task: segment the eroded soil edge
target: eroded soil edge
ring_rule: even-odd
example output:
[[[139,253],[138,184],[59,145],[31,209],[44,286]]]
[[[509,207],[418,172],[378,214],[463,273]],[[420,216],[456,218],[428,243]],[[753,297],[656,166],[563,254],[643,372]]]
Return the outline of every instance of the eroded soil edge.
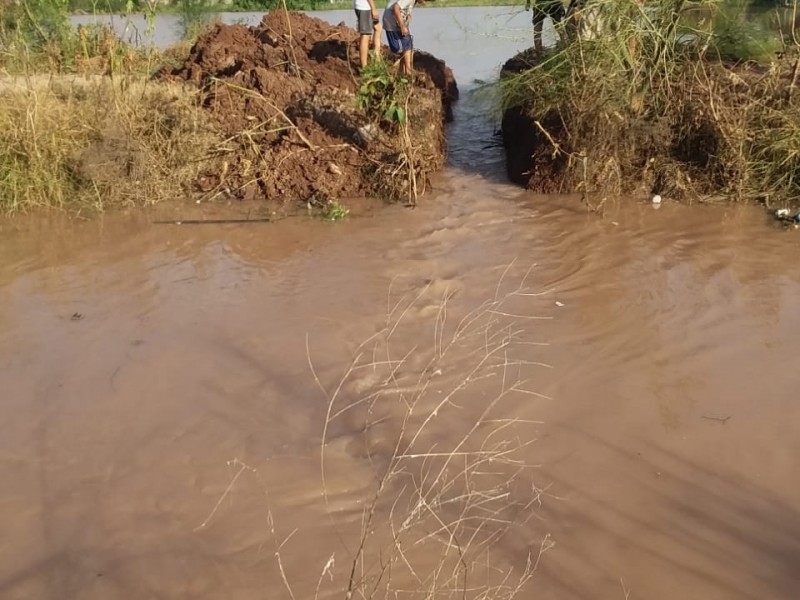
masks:
[[[224,134],[225,142],[217,151],[218,159],[199,178],[197,190],[210,198],[222,194],[246,200],[266,200],[278,204],[323,203],[339,198],[370,196],[401,200],[411,197],[413,185],[422,194],[429,175],[444,166],[446,146],[442,127],[459,92],[451,70],[440,60],[421,51],[415,54],[416,71],[407,103],[408,118],[404,125],[380,122],[359,107],[356,32],[342,24],[334,26],[300,13],[273,12],[265,16],[257,27],[218,24],[199,38],[183,65],[157,75],[158,80],[184,81],[202,90],[202,104],[214,125]]]

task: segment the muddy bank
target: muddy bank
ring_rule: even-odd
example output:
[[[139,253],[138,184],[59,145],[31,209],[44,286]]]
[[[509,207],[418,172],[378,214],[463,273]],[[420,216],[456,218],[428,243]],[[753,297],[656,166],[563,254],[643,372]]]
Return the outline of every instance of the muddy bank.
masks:
[[[505,98],[502,127],[509,179],[534,191],[592,194],[598,203],[611,196],[658,194],[668,199],[683,201],[749,201],[796,213],[799,188],[793,175],[800,166],[796,148],[800,140],[800,102],[794,90],[797,77],[797,57],[777,56],[768,64],[722,61],[709,50],[675,41],[658,46],[643,35],[638,40],[604,39],[592,42],[577,40],[562,49],[537,58],[531,48],[506,61],[500,75]]]
[[[333,26],[305,14],[276,12],[266,15],[257,27],[218,24],[198,39],[183,66],[158,74],[157,79],[186,81],[202,89],[202,104],[227,141],[216,153],[217,159],[199,180],[197,190],[211,197],[222,195],[251,200],[265,200],[278,204],[306,203],[323,204],[335,199],[371,195],[394,200],[411,200],[424,191],[428,176],[443,166],[445,158],[443,125],[459,92],[451,71],[441,60],[419,51],[415,58],[416,73],[407,96],[402,98],[408,117],[405,123],[390,123],[360,107],[356,33],[344,24]]]
[[[537,127],[527,104],[517,104],[504,108],[501,124],[501,132],[506,155],[506,166],[509,179],[519,185],[547,193],[560,191],[556,176],[563,167],[563,163],[550,155],[552,148],[542,130]],[[517,75],[533,67],[538,63],[532,48],[520,53],[507,60],[501,69],[501,78]]]

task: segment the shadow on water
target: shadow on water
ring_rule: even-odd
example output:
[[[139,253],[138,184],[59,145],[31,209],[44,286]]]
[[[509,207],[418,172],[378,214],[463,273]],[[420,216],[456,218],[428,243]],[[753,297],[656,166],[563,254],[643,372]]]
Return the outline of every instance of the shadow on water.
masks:
[[[800,510],[784,497],[727,468],[715,468],[703,460],[692,460],[658,444],[644,442],[639,453],[577,428],[566,426],[561,430],[615,458],[616,466],[626,465],[624,479],[638,500],[626,498],[611,501],[591,485],[579,485],[556,476],[547,477],[561,500],[550,501],[541,514],[550,527],[564,527],[573,533],[554,533],[563,547],[556,551],[562,554],[543,563],[538,582],[560,600],[587,600],[597,598],[600,581],[611,589],[622,580],[622,589],[634,590],[638,597],[661,598],[669,587],[688,587],[698,593],[698,597],[755,600],[765,598],[791,600],[800,590]],[[607,550],[598,553],[597,539]],[[635,509],[636,504],[648,506],[645,511]]]

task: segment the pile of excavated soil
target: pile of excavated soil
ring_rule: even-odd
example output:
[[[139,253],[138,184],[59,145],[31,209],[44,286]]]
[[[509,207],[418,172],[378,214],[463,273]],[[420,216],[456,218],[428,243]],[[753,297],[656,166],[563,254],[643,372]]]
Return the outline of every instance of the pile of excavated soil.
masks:
[[[210,196],[225,193],[243,199],[263,199],[282,204],[302,202],[320,203],[339,198],[376,195],[399,199],[412,196],[412,188],[422,190],[429,174],[443,166],[445,155],[443,124],[459,92],[451,71],[441,60],[421,52],[416,52],[414,82],[408,105],[407,138],[400,126],[376,122],[357,106],[358,85],[356,32],[342,24],[334,26],[300,13],[278,11],[266,15],[257,27],[218,24],[199,38],[183,65],[158,77],[189,82],[201,88],[203,105],[228,141],[214,152],[218,159],[197,185]]]

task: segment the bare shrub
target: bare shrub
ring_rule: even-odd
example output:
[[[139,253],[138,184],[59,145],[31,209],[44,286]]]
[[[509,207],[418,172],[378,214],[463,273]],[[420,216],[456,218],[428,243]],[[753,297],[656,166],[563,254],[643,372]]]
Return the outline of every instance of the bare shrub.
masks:
[[[401,300],[389,309],[385,329],[362,345],[342,377],[331,391],[320,385],[329,399],[320,457],[326,504],[326,447],[330,434],[344,420],[346,429],[359,429],[364,439],[364,460],[370,461],[376,474],[374,492],[364,511],[358,545],[351,552],[344,598],[513,598],[521,592],[534,573],[542,552],[549,546],[549,538],[518,556],[503,552],[504,543],[514,536],[526,537],[524,526],[541,499],[541,491],[532,485],[525,450],[534,440],[531,424],[509,415],[504,403],[517,394],[540,396],[525,373],[530,369],[549,365],[522,360],[516,351],[531,344],[531,327],[540,317],[514,312],[514,306],[538,293],[527,289],[524,276],[519,284],[504,292],[502,280],[495,296],[453,323],[448,320],[448,296],[437,305],[430,345],[399,348],[394,336],[409,315],[415,313],[424,294]],[[364,375],[374,384],[358,394]]]
[[[373,600],[395,598],[507,600],[523,595],[551,541],[529,523],[547,491],[537,488],[528,458],[538,423],[515,417],[507,404],[515,398],[546,397],[534,390],[535,371],[550,365],[530,360],[531,349],[548,345],[534,338],[539,322],[550,317],[530,314],[530,300],[546,294],[528,288],[529,270],[511,281],[512,264],[501,277],[494,296],[455,320],[450,315],[456,310],[450,293],[435,298],[429,286],[399,299],[387,298],[387,319],[380,331],[359,345],[341,376],[327,387],[316,373],[308,347],[309,366],[327,401],[319,456],[320,474],[319,501],[329,520],[339,542],[325,549],[292,547],[288,541],[301,531],[280,532],[280,514],[275,514],[268,484],[257,469],[235,458],[227,464],[235,468],[231,479],[198,530],[206,529],[245,476],[262,488],[266,500],[268,539],[274,546],[274,571],[290,598],[328,598]],[[352,469],[354,461],[374,477],[363,495],[348,499],[345,510],[332,473]],[[336,441],[344,438],[359,442],[363,450],[343,457]],[[315,566],[295,556],[297,552],[329,557]],[[302,581],[295,580],[289,565],[302,564]],[[352,506],[363,506],[360,520],[351,520]]]

